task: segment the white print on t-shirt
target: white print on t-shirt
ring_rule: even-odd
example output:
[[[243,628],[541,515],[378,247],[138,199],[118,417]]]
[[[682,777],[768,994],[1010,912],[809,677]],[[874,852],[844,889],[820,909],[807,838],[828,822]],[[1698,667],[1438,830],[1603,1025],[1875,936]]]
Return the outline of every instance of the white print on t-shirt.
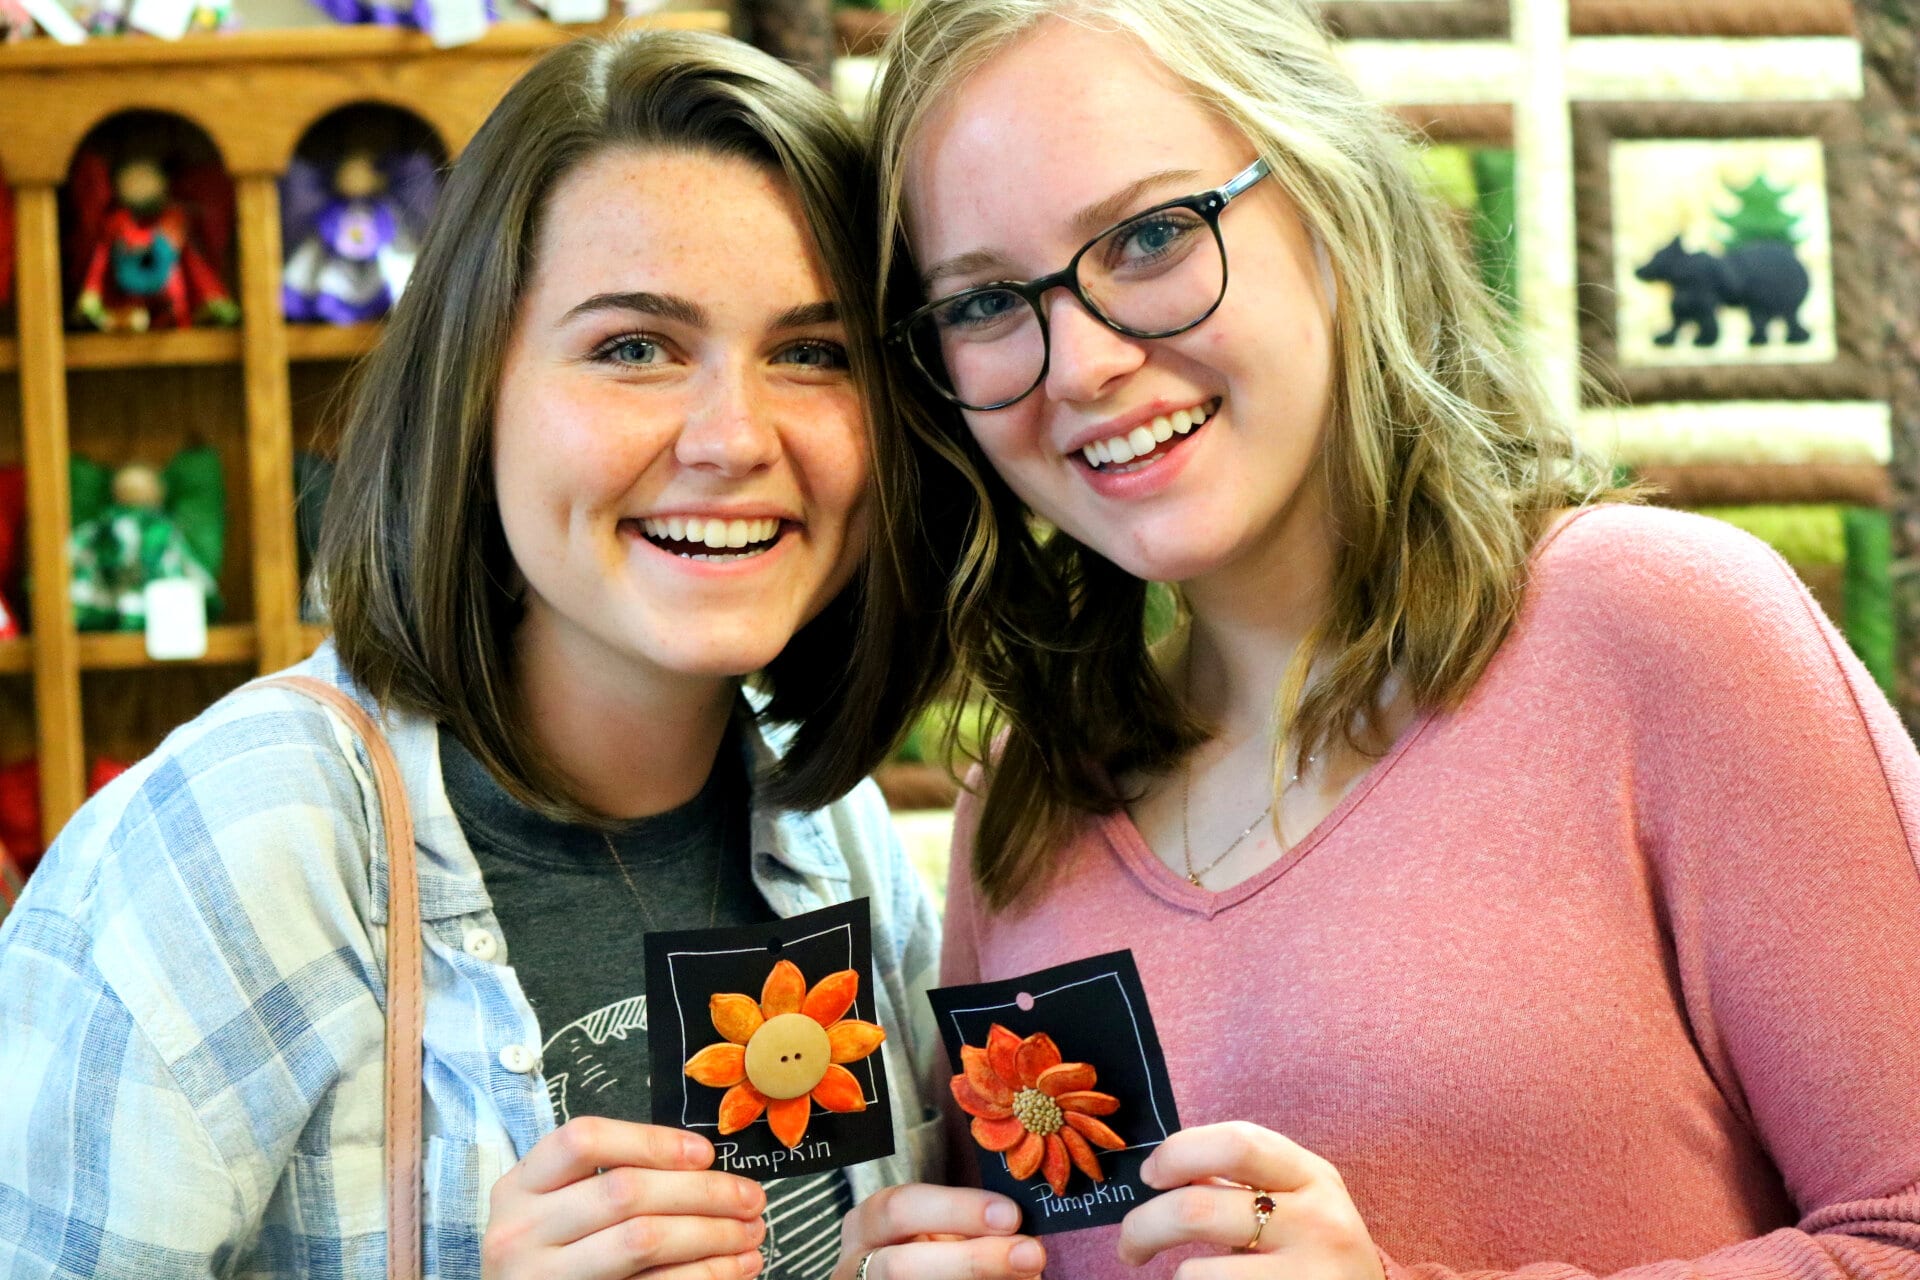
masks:
[[[629,1032],[647,1030],[647,997],[641,994],[610,1004],[564,1026],[543,1045],[542,1064],[557,1124],[566,1124],[571,1118],[569,1095],[577,1092],[583,1099],[618,1085],[619,1078],[598,1050],[612,1039],[626,1040]]]

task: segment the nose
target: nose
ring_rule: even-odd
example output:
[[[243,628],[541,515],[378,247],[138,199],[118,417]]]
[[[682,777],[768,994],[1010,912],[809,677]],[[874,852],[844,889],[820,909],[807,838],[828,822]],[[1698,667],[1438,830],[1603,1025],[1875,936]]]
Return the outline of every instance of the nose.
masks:
[[[744,476],[772,464],[779,457],[782,445],[771,402],[757,393],[748,371],[730,368],[711,380],[700,404],[690,412],[675,442],[675,457],[683,466],[727,477]]]
[[[1047,396],[1058,401],[1085,401],[1097,399],[1116,380],[1140,368],[1148,354],[1142,342],[1114,331],[1089,311],[1070,291],[1062,288],[1043,301],[1047,311],[1049,338],[1048,370],[1045,382]]]

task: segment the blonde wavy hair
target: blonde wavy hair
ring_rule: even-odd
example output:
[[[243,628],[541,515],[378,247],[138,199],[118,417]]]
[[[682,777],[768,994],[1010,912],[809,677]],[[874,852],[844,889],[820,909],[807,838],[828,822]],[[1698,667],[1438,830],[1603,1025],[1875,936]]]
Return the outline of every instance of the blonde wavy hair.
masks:
[[[890,321],[919,301],[904,230],[905,164],[924,122],[973,72],[1047,18],[1130,35],[1251,141],[1328,254],[1337,287],[1331,419],[1324,459],[1339,543],[1329,604],[1278,691],[1275,779],[1338,736],[1365,753],[1384,749],[1368,730],[1385,682],[1395,675],[1422,709],[1457,704],[1485,668],[1518,613],[1530,552],[1555,510],[1620,495],[1589,468],[1503,333],[1503,319],[1443,215],[1419,183],[1407,131],[1357,91],[1311,6],[1292,0],[917,0],[889,42],[871,113],[879,187],[880,299]],[[1144,632],[1149,589],[1069,537],[1040,529],[979,453],[959,416],[900,367],[890,377],[918,446],[925,519],[960,520],[966,537],[947,566],[949,626],[964,679],[990,702],[1000,745],[980,817],[973,875],[988,903],[1003,908],[1045,875],[1049,853],[1081,815],[1124,805],[1122,777],[1164,771],[1207,736],[1163,679]]]

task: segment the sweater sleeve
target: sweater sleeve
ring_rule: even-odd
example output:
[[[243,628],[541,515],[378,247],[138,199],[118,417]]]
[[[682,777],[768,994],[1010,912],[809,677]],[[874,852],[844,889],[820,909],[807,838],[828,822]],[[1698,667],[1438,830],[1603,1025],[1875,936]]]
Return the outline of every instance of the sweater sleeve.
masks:
[[[1889,704],[1782,560],[1744,533],[1695,517],[1666,514],[1631,537],[1606,537],[1606,520],[1581,529],[1592,578],[1632,579],[1632,600],[1616,608],[1596,661],[1613,664],[1635,721],[1634,792],[1638,837],[1668,919],[1678,991],[1702,1059],[1729,1106],[1765,1146],[1800,1217],[1795,1225],[1694,1258],[1654,1262],[1619,1273],[1640,1280],[1878,1280],[1920,1276],[1920,865],[1920,758]],[[1388,1262],[1389,1280],[1439,1280],[1452,1274],[1444,1266]],[[1542,1260],[1520,1274],[1569,1280],[1586,1274],[1574,1264]]]

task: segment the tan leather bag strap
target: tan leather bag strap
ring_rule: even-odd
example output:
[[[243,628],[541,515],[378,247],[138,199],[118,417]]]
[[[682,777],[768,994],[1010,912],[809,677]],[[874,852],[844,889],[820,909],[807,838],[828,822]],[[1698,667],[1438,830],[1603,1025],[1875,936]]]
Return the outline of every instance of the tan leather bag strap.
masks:
[[[384,1072],[389,1280],[418,1280],[422,1275],[421,1173],[422,1169],[422,944],[415,848],[410,808],[391,745],[359,704],[335,687],[308,676],[278,676],[254,682],[253,687],[279,687],[307,695],[336,711],[365,746],[373,771],[388,857],[387,995]]]

